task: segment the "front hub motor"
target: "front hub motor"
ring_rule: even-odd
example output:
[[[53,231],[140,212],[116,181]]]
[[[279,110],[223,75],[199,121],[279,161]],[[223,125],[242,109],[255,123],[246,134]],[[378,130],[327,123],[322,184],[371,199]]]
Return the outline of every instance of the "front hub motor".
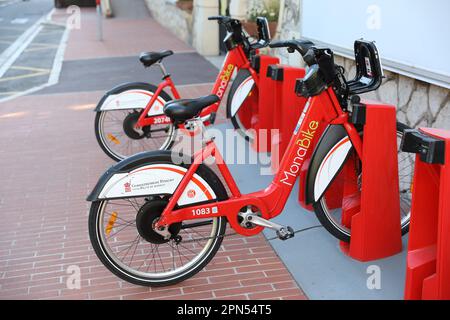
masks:
[[[142,139],[148,135],[150,131],[150,127],[148,126],[144,127],[141,129],[137,129],[135,126],[138,121],[141,114],[140,112],[136,111],[133,112],[128,114],[125,118],[123,122],[123,129],[126,135],[130,138],[136,140]]]
[[[161,244],[166,243],[170,241],[170,239],[164,239],[164,237],[155,231],[155,225],[169,201],[159,199],[146,202],[139,210],[136,216],[136,225],[139,235],[147,241],[154,244]],[[180,232],[182,223],[176,223],[169,226],[169,230],[172,236],[171,238],[174,239],[178,234]]]

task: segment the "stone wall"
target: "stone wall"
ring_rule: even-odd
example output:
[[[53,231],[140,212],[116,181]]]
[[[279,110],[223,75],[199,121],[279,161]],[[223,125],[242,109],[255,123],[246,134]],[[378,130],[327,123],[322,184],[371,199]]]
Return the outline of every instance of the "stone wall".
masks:
[[[391,72],[385,71],[385,78],[382,85],[377,91],[362,95],[363,98],[377,100],[392,104],[397,106],[397,114],[398,120],[407,124],[412,127],[433,127],[437,128],[450,129],[450,90],[404,76]],[[301,14],[300,10],[301,6],[301,0],[284,0],[283,12],[280,38],[285,39],[297,38],[301,36]],[[275,54],[281,58],[282,63],[293,65],[302,65],[301,57],[297,53],[293,54],[289,54],[284,50],[276,50]],[[347,72],[346,76],[350,79],[354,77],[355,71],[354,60],[336,56],[336,63],[343,66]]]
[[[175,5],[175,1],[171,0],[145,0],[146,3],[154,19],[158,21],[162,25],[173,32],[179,38],[187,43],[192,45],[192,28],[193,22],[192,15],[187,12],[180,9]]]

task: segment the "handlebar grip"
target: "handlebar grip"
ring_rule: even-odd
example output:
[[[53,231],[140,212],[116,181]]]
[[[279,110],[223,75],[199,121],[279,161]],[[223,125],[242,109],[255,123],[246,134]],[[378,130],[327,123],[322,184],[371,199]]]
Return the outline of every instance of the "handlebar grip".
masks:
[[[303,56],[303,58],[305,62],[308,66],[311,66],[317,63],[315,54],[314,50],[310,48]]]
[[[269,47],[272,48],[281,48],[286,47],[286,45],[285,41],[281,41],[278,40],[270,42]]]
[[[219,20],[223,19],[223,16],[212,16],[208,17],[208,20]]]

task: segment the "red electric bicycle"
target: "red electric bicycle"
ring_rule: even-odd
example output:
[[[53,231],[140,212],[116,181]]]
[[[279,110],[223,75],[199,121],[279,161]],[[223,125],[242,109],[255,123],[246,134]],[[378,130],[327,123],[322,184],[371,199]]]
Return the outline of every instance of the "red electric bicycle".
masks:
[[[106,93],[96,107],[95,130],[97,140],[103,151],[114,160],[119,161],[129,156],[142,151],[163,150],[169,150],[175,141],[176,131],[171,119],[163,114],[163,105],[173,98],[163,90],[169,88],[175,99],[180,99],[180,95],[170,75],[166,70],[162,62],[163,59],[173,54],[171,50],[160,52],[146,52],[141,54],[140,60],[145,67],[158,66],[163,74],[162,81],[158,86],[146,83],[126,83],[115,88]],[[255,55],[259,49],[267,46],[270,41],[270,36],[267,19],[261,17],[257,19],[259,37],[258,41],[251,43],[239,20],[224,16],[209,17],[209,20],[216,20],[226,28],[228,34],[224,41],[228,53],[211,93],[219,96],[219,101],[203,110],[200,116],[206,125],[213,124],[217,110],[235,70],[239,70],[231,88],[227,101],[228,114],[231,118],[232,122],[241,134],[251,139],[251,130],[245,127],[239,116],[243,112],[257,102],[258,73],[251,66],[251,57]]]
[[[300,53],[309,67],[306,77],[297,81],[296,92],[308,98],[276,175],[266,189],[242,195],[212,137],[204,138],[204,146],[192,159],[167,151],[156,151],[137,154],[115,165],[104,174],[88,198],[92,202],[89,219],[89,228],[91,240],[96,253],[105,266],[119,277],[135,284],[155,286],[172,284],[190,277],[199,271],[214,257],[224,237],[227,222],[236,233],[245,236],[253,236],[268,228],[275,230],[279,238],[285,240],[295,236],[293,228],[275,223],[270,220],[282,212],[305,160],[310,159],[305,191],[307,202],[313,204],[316,214],[326,229],[343,241],[349,241],[352,233],[341,221],[345,200],[337,201],[334,192],[345,183],[346,193],[351,189],[356,197],[361,191],[363,128],[351,122],[352,103],[359,102],[358,94],[375,90],[381,85],[382,69],[375,43],[360,40],[355,42],[355,54],[357,65],[357,77],[349,83],[345,80],[342,67],[335,65],[332,50],[325,48],[317,48],[310,41],[292,40],[271,43],[271,47],[287,47]],[[216,94],[196,99],[172,101],[165,105],[164,112],[177,125],[192,121],[202,125],[201,112],[221,99]],[[229,194],[219,178],[203,161],[212,156],[228,188]],[[409,211],[400,213],[402,233],[407,232],[409,223]],[[401,199],[408,207],[410,199]],[[326,129],[320,139],[318,133]]]

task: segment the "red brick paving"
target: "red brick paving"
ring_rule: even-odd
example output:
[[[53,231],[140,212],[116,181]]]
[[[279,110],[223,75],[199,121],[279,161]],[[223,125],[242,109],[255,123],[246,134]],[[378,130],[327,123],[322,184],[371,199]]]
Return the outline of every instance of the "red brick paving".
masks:
[[[102,173],[113,163],[98,147],[93,130],[93,109],[103,92],[81,92],[61,94],[28,96],[0,104],[0,203],[0,299],[237,299],[306,299],[303,293],[269,244],[262,235],[249,238],[234,236],[226,238],[219,252],[207,267],[194,277],[174,286],[159,288],[149,288],[136,286],[123,281],[111,274],[98,260],[89,242],[87,223],[89,203],[84,200]],[[106,39],[115,31],[117,37],[102,44],[94,44],[95,31],[73,31],[65,58],[72,59],[90,58],[106,55],[134,55],[150,43],[152,47],[146,50],[154,50],[158,46],[179,50],[190,49],[150,19],[132,22],[118,19],[107,21],[105,25]],[[71,264],[81,267],[81,290],[71,290],[66,287],[67,269]],[[206,85],[179,87],[182,97],[195,97],[209,93],[211,85]],[[151,28],[158,30],[157,42],[144,43],[144,36]],[[87,10],[89,14],[83,16],[83,27],[93,28],[93,13]],[[224,121],[224,110],[220,109],[218,121]]]
[[[70,40],[67,46],[65,54],[65,60],[91,59],[93,58],[127,56],[134,56],[143,51],[156,51],[170,49],[176,52],[194,52],[193,48],[174,36],[171,32],[164,28],[151,18],[131,20],[129,19],[103,19],[103,41],[97,41],[97,19],[95,8],[82,8],[81,15],[81,28],[71,30]],[[53,19],[57,21],[63,21],[67,15],[63,9],[54,11]]]

